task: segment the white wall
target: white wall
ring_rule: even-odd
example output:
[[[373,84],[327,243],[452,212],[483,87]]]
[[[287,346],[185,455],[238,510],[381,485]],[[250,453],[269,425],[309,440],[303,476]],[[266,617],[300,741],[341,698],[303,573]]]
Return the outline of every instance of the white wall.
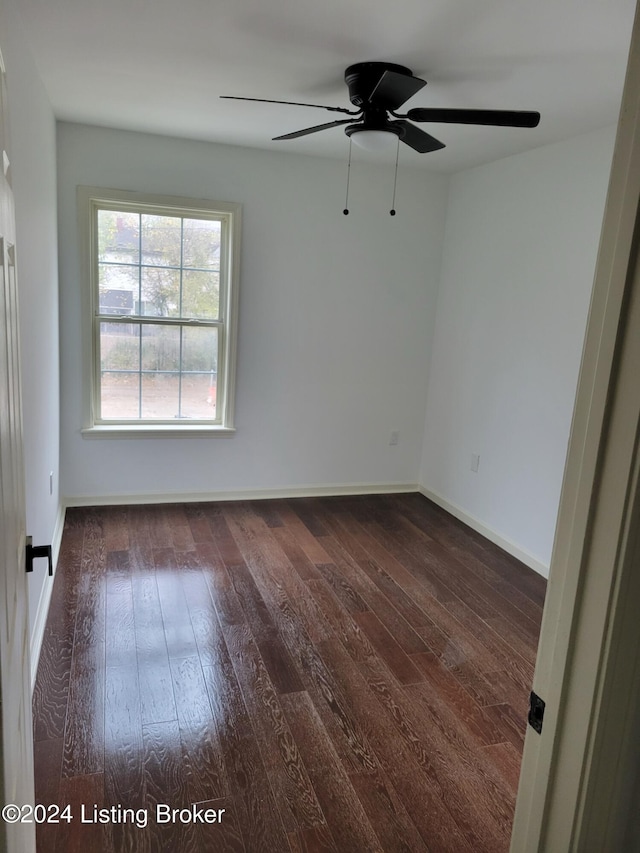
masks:
[[[349,217],[342,216],[347,162],[246,149],[60,123],[58,135],[61,302],[62,431],[63,493],[72,500],[146,494],[165,495],[324,486],[415,484],[420,461],[428,363],[439,274],[448,178],[400,167],[396,218],[389,215],[393,184],[393,161],[381,166],[352,162]],[[94,440],[82,438],[81,339],[81,290],[87,284],[80,269],[75,191],[82,184],[240,202],[244,205],[236,418],[237,434],[232,438]],[[401,432],[398,447],[388,446],[391,429]]]
[[[2,0],[0,38],[6,66],[10,120],[11,152],[17,235],[17,263],[20,309],[21,354],[27,529],[34,538],[34,544],[47,544],[59,538],[59,392],[55,123],[50,105],[11,3]],[[42,597],[41,619],[51,585],[44,560],[38,560],[29,581],[29,600],[32,635],[39,629],[35,622]],[[49,487],[49,472],[54,474],[53,495]]]
[[[503,540],[514,544],[538,569],[549,564],[582,347],[614,141],[615,129],[607,129],[456,174],[451,185],[434,340],[429,373],[421,485],[466,519],[476,521]],[[471,472],[472,453],[481,456],[478,473]]]

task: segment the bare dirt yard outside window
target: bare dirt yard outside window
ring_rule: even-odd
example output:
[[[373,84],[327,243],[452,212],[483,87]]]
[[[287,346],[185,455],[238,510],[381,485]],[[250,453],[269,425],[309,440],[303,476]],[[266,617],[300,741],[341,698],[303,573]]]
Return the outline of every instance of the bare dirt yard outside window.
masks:
[[[135,324],[102,323],[100,338],[101,360],[101,418],[111,420],[135,419],[156,420],[188,419],[209,420],[216,418],[217,352],[217,329],[190,329],[177,326],[147,326]]]
[[[209,375],[185,376],[154,374],[110,374],[102,377],[101,409],[103,418],[117,420],[145,418],[151,420],[190,419],[207,420],[216,418],[216,387]]]

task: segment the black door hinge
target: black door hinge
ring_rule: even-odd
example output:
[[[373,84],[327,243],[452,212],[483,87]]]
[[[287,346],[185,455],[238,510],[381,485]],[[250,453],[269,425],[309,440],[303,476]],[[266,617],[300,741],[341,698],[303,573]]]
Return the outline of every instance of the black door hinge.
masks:
[[[542,730],[543,720],[545,708],[545,702],[534,692],[530,692],[530,701],[528,717],[528,722],[535,731],[540,734]]]
[[[33,546],[31,536],[26,536],[25,569],[27,573],[33,572],[33,560],[37,558],[47,558],[48,562],[48,572],[49,576],[53,576],[52,549],[52,545],[40,546]]]

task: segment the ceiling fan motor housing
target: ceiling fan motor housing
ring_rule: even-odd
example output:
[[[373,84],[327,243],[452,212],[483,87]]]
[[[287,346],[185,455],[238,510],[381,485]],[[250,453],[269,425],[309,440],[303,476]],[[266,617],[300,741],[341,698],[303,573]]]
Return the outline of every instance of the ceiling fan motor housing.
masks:
[[[390,71],[413,78],[411,70],[404,66],[396,64],[383,62],[364,62],[351,65],[345,70],[345,81],[348,87],[350,102],[357,107],[361,107],[369,102],[370,97],[385,71]]]

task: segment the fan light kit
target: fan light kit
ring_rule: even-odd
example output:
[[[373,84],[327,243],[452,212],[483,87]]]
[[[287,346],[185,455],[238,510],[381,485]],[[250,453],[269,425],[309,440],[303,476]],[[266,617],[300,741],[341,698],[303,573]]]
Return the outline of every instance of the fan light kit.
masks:
[[[336,113],[346,114],[349,118],[336,120],[275,137],[274,141],[294,139],[339,126],[345,126],[345,132],[354,143],[367,150],[379,152],[402,142],[421,154],[445,148],[444,143],[417,127],[412,122],[446,123],[531,128],[538,126],[541,115],[537,112],[494,110],[434,108],[413,108],[403,115],[395,112],[426,85],[426,81],[414,76],[410,69],[404,66],[385,62],[364,62],[349,66],[345,72],[345,80],[354,109],[296,102],[222,95],[221,98],[314,107]]]
[[[389,150],[394,146],[397,136],[385,130],[366,129],[358,127],[354,127],[349,134],[350,140],[365,150],[370,151],[384,151]]]

